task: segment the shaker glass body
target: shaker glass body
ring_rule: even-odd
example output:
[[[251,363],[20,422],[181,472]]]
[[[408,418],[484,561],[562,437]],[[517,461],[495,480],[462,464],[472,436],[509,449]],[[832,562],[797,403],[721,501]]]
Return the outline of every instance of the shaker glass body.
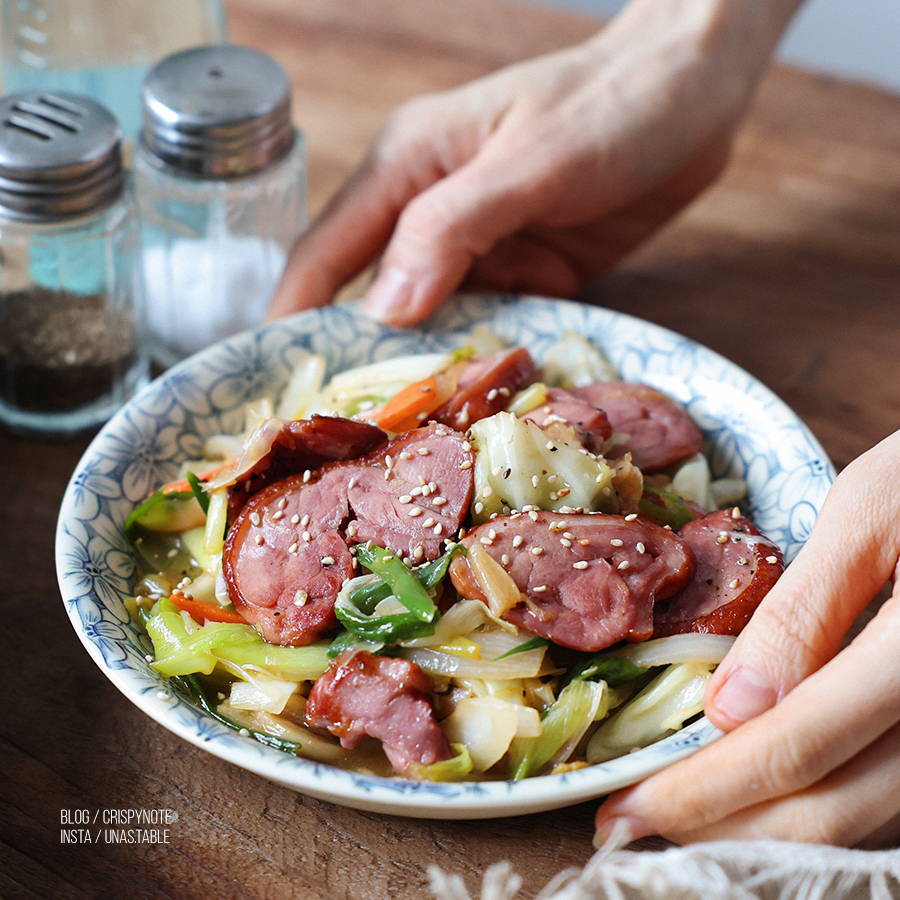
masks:
[[[134,161],[135,177],[142,232],[142,251],[147,309],[147,334],[152,359],[166,367],[222,338],[260,324],[282,272],[290,246],[307,224],[305,153],[302,135],[298,134],[289,154],[272,166],[248,176],[232,179],[204,179],[161,167],[138,145]]]
[[[0,411],[0,421],[15,430],[65,434],[96,426],[106,420],[147,380],[147,357],[139,341],[141,306],[137,219],[133,203],[127,191],[117,202],[97,213],[57,224],[15,221],[0,216]]]
[[[91,97],[111,110],[119,121],[126,140],[135,138],[141,123],[140,87],[147,70],[160,59],[184,47],[227,41],[227,30],[221,0],[45,0],[2,0],[0,66],[4,94],[33,89],[66,91]]]

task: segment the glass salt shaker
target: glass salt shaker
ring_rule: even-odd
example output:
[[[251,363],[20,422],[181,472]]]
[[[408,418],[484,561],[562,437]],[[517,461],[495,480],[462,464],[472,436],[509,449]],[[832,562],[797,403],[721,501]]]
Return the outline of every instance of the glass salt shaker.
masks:
[[[302,134],[291,124],[291,88],[284,70],[273,59],[253,49],[232,45],[215,45],[183,51],[164,59],[147,74],[142,93],[144,124],[134,159],[137,202],[140,214],[149,348],[154,362],[166,367],[215,341],[260,323],[282,272],[290,246],[307,224],[305,147]]]
[[[148,361],[140,345],[141,286],[137,218],[122,162],[120,128],[108,109],[83,96],[60,92],[26,91],[0,98],[0,422],[15,431],[68,435],[101,424],[147,380]]]

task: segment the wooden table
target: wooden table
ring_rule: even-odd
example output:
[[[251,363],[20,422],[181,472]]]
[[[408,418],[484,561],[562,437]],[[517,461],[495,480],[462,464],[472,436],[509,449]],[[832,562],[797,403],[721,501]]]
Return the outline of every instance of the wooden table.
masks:
[[[428,898],[424,867],[431,862],[462,875],[473,891],[488,864],[508,858],[524,876],[530,897],[564,866],[581,866],[590,857],[593,803],[531,817],[481,822],[419,821],[362,813],[298,795],[206,755],[156,725],[123,698],[89,659],[68,624],[56,587],[52,556],[55,518],[66,481],[89,438],[54,442],[0,434],[0,485],[5,507],[2,559],[2,783],[0,897],[225,900],[232,898]],[[720,184],[585,296],[588,301],[629,311],[687,334],[730,357],[772,387],[806,420],[839,467],[900,426],[900,97],[837,81],[775,69],[766,80],[738,141],[733,163]],[[362,153],[390,108],[412,94],[456,84],[519,58],[570,43],[592,32],[597,23],[561,12],[496,0],[229,0],[233,39],[267,50],[287,68],[295,87],[295,116],[308,135],[313,208],[318,208]],[[61,844],[62,817],[78,810],[151,809],[176,810],[167,845]]]

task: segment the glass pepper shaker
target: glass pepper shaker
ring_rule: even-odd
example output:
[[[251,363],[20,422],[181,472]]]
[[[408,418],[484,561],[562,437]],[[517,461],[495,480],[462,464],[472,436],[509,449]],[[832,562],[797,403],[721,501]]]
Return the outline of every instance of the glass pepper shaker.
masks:
[[[149,348],[154,362],[166,367],[219,339],[260,323],[282,272],[289,247],[308,222],[304,139],[291,122],[289,81],[283,69],[271,58],[253,49],[232,45],[217,45],[182,51],[163,60],[148,73],[142,92],[144,124],[134,159],[136,191],[141,223]]]
[[[0,98],[0,422],[16,431],[69,434],[101,424],[146,381],[148,365],[139,341],[141,305],[137,216],[122,164],[119,124],[110,112],[92,100],[74,94],[26,91]]]

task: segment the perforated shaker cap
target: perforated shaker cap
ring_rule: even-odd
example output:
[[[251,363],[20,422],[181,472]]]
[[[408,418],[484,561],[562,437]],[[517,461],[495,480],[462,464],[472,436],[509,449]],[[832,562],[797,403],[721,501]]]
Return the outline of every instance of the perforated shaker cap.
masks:
[[[285,72],[273,59],[253,49],[234,45],[224,44],[184,50],[164,59],[147,74],[142,91],[144,123],[141,142],[152,163],[162,168],[171,167],[182,173],[207,178],[228,178],[248,175],[282,158],[290,151],[296,137],[290,118],[290,84]]]
[[[111,112],[91,99],[70,93],[31,90],[0,98],[0,214],[14,220],[33,222],[50,222],[78,217],[101,210],[117,199],[125,188],[119,125]]]

